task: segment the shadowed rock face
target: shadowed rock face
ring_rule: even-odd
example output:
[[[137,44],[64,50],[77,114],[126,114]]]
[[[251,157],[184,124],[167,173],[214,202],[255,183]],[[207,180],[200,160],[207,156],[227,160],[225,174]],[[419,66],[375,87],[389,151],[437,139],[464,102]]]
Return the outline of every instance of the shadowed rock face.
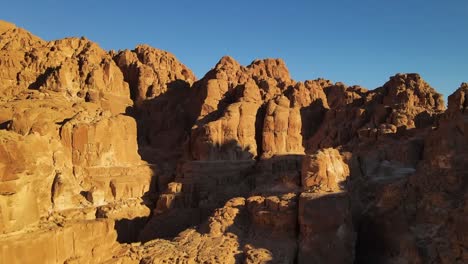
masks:
[[[381,87],[372,90],[321,79],[298,82],[292,80],[284,62],[279,59],[256,60],[244,67],[230,57],[224,57],[200,80],[170,53],[143,44],[131,50],[106,52],[90,40],[73,38],[47,42],[9,23],[0,23],[0,263],[276,263],[464,263],[468,261],[467,223],[468,105],[468,87],[465,83],[450,96],[447,111],[440,95],[417,74],[397,74]]]

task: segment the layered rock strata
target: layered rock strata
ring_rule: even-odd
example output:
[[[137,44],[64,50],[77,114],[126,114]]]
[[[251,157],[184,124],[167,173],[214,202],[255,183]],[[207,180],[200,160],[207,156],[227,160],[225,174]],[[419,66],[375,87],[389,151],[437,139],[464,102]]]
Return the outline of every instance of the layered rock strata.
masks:
[[[45,41],[9,23],[0,23],[0,258],[2,263],[245,263],[462,263],[468,262],[466,224],[468,120],[468,85],[464,84],[450,96],[447,111],[441,96],[417,74],[395,74],[382,86],[374,90],[321,79],[298,82],[292,80],[284,62],[279,59],[256,60],[244,67],[230,57],[224,57],[200,80],[170,53],[143,44],[132,50],[107,52],[86,38]]]

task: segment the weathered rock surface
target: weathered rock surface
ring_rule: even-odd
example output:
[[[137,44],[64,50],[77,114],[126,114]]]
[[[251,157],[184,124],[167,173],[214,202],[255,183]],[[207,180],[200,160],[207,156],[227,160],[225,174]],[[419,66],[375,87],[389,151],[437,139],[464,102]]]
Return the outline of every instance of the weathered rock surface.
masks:
[[[466,115],[463,110],[463,94],[466,90],[466,85],[462,85],[454,94],[450,96],[448,110],[438,118],[437,129],[432,129],[424,137],[419,161],[415,169],[405,177],[398,177],[389,183],[379,183],[377,187],[372,187],[377,195],[369,204],[368,212],[364,214],[360,226],[358,244],[356,256],[358,261],[365,263],[404,261],[408,260],[414,263],[462,263],[467,261],[466,250],[461,248],[467,243],[465,238],[468,231],[459,224],[466,220],[466,161],[467,157],[466,148]],[[381,244],[375,245],[375,239],[381,240]]]
[[[130,90],[133,99],[137,104],[144,100],[152,99],[167,92],[176,81],[185,81],[190,84],[197,80],[194,74],[184,65],[178,62],[176,58],[171,54],[165,51],[159,50],[146,45],[139,45],[133,51],[125,50],[118,53],[113,58],[122,71],[127,82],[131,85]]]
[[[2,23],[0,39],[0,64],[1,68],[0,89],[1,96],[0,111],[0,218],[1,261],[7,263],[32,263],[40,260],[44,263],[91,263],[102,262],[112,258],[118,248],[121,234],[117,234],[122,225],[117,221],[149,216],[150,210],[135,210],[135,206],[122,206],[135,199],[138,205],[144,203],[141,199],[148,192],[154,175],[153,168],[143,161],[138,153],[136,121],[123,113],[132,105],[128,85],[124,80],[123,75],[108,53],[91,41],[73,38],[48,42],[42,40],[22,29]],[[97,211],[103,205],[117,213],[100,215],[101,220],[97,219]],[[48,249],[41,249],[46,244]]]
[[[253,159],[259,155],[258,150],[263,143],[258,138],[261,133],[264,115],[259,109],[269,101],[282,94],[288,84],[293,83],[289,76],[289,73],[283,61],[270,59],[254,61],[247,67],[240,66],[232,57],[223,57],[218,63],[215,68],[206,74],[204,78],[194,84],[200,105],[199,115],[191,134],[190,146],[193,159],[200,160],[212,159],[215,155],[216,159],[231,160]],[[289,105],[287,105],[285,110],[289,112]],[[286,151],[286,147],[278,151]]]
[[[2,263],[96,263],[103,262],[111,258],[118,253],[118,244],[116,240],[117,235],[113,227],[114,223],[110,220],[82,220],[68,223],[59,227],[49,227],[37,231],[6,236],[0,238],[0,259]]]
[[[468,86],[465,82],[450,96],[447,111],[441,96],[417,74],[397,74],[381,87],[374,90],[321,79],[298,82],[292,80],[284,62],[279,59],[256,60],[244,67],[230,57],[224,57],[200,80],[170,53],[142,44],[131,50],[105,52],[96,44],[84,38],[45,41],[10,23],[0,22],[0,263],[389,263],[468,263],[467,197],[468,131]]]
[[[354,258],[355,240],[356,234],[354,230],[350,204],[346,192],[329,194],[309,193],[305,192],[301,194],[299,201],[299,216],[300,234],[298,258],[298,263],[351,263]]]
[[[142,263],[241,263],[293,263],[296,251],[295,238],[297,207],[294,193],[281,197],[251,197],[247,201],[243,198],[234,198],[228,201],[225,206],[215,211],[211,217],[197,229],[189,229],[181,233],[171,241],[163,240],[153,240],[138,248],[143,256]]]
[[[117,113],[125,112],[126,107],[132,104],[129,95],[128,84],[124,82],[122,73],[113,61],[111,56],[96,44],[84,38],[69,38],[48,42],[44,41],[22,29],[14,27],[3,32],[0,36],[0,63],[2,67],[1,90],[2,98],[7,98],[21,94],[30,89],[45,92],[58,92],[70,100],[84,100],[98,104],[107,110]]]
[[[295,108],[290,109],[290,102],[286,97],[282,96],[269,102],[266,109],[266,113],[263,130],[263,152],[264,150],[263,158],[268,158],[275,154],[277,155],[294,154],[302,154],[304,151],[302,146],[301,125],[301,119],[299,109]]]
[[[302,186],[307,189],[317,191],[335,192],[344,189],[345,182],[350,173],[348,166],[344,161],[338,150],[330,148],[326,149],[323,149],[312,155],[306,155],[303,162],[302,173]]]

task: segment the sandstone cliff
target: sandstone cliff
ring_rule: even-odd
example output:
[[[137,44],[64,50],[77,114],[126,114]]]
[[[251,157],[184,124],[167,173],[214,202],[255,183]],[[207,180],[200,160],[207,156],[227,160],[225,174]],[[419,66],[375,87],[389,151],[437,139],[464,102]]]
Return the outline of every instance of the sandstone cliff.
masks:
[[[322,79],[299,82],[293,81],[282,59],[255,60],[245,67],[226,55],[200,80],[172,54],[144,45],[128,50],[107,52],[85,37],[45,41],[9,23],[0,23],[0,263],[466,263],[468,259],[467,199],[468,129],[468,84],[464,84],[450,96],[447,111],[441,96],[416,73],[396,74],[380,87],[372,90]]]

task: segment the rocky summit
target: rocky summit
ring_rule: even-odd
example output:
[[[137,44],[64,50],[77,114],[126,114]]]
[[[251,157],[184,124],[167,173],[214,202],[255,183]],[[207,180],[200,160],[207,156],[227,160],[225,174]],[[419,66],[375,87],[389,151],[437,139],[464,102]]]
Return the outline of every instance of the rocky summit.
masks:
[[[396,263],[468,263],[468,84],[464,83],[449,97],[447,109],[441,95],[416,73],[396,74],[380,87],[372,90],[322,79],[299,82],[292,79],[282,59],[256,60],[246,67],[226,55],[200,80],[171,53],[141,44],[133,50],[107,51],[85,37],[46,41],[8,22],[0,22],[0,263],[120,263]]]

